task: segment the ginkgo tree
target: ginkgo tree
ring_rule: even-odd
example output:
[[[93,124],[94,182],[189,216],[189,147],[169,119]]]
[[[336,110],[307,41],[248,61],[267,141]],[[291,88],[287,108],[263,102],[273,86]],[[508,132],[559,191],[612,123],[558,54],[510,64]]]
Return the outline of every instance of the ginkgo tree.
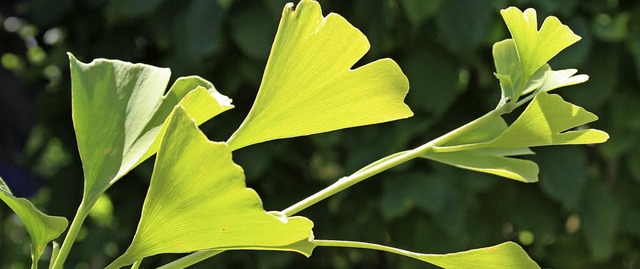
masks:
[[[143,161],[156,154],[153,172],[136,232],[127,250],[106,267],[111,269],[131,265],[137,269],[144,258],[165,253],[190,253],[162,268],[183,268],[228,250],[271,250],[297,252],[310,257],[315,247],[344,247],[380,250],[416,259],[445,268],[540,268],[517,243],[505,242],[494,246],[447,254],[423,254],[374,243],[327,239],[313,233],[313,220],[298,215],[302,210],[379,173],[413,159],[427,159],[467,169],[525,182],[538,182],[538,167],[535,162],[517,157],[535,153],[531,148],[545,146],[602,143],[609,138],[605,132],[584,127],[598,117],[550,92],[558,88],[585,82],[589,76],[576,74],[577,69],[553,70],[548,63],[556,54],[581,39],[555,17],[547,17],[538,30],[536,10],[511,7],[500,11],[513,38],[496,43],[493,48],[496,78],[500,81],[501,97],[495,108],[477,119],[418,147],[384,157],[281,211],[265,211],[258,193],[246,187],[243,169],[232,161],[233,151],[263,142],[403,119],[414,115],[403,101],[409,89],[409,82],[399,66],[392,59],[382,59],[352,69],[370,48],[366,36],[337,13],[323,16],[319,3],[309,0],[303,0],[296,6],[290,3],[285,6],[255,102],[243,123],[227,141],[211,141],[199,130],[198,125],[233,107],[231,100],[217,91],[211,82],[196,76],[178,78],[165,94],[170,77],[170,69],[105,59],[84,63],[69,54],[71,68],[73,121],[84,172],[83,198],[60,249],[54,241],[50,268],[62,268],[85,218],[98,199],[111,186]],[[25,199],[14,197],[4,182],[0,180],[0,197],[23,221],[32,240],[32,264],[34,269],[46,245],[67,229],[67,219],[45,215]],[[526,106],[516,119],[509,123],[502,117],[522,106]]]

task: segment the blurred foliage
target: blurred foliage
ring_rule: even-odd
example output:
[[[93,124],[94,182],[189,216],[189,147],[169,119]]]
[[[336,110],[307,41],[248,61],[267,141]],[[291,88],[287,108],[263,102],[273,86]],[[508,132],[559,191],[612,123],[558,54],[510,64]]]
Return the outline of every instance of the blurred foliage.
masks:
[[[551,61],[552,68],[577,68],[591,77],[589,82],[561,90],[564,97],[602,117],[592,126],[609,132],[611,140],[596,147],[563,147],[538,150],[534,158],[541,166],[540,183],[526,184],[419,160],[394,168],[301,213],[315,221],[314,232],[318,237],[376,242],[421,252],[442,253],[492,245],[508,240],[518,241],[543,268],[640,268],[640,69],[640,2],[633,0],[556,1],[552,0],[359,0],[345,1],[323,0],[323,11],[340,13],[366,34],[373,46],[362,62],[385,57],[395,58],[412,82],[407,101],[417,115],[407,120],[261,144],[234,152],[234,160],[245,168],[248,185],[258,191],[267,210],[281,210],[336,180],[383,156],[421,144],[492,109],[500,93],[491,58],[491,45],[509,35],[497,11],[510,5],[537,8],[540,18],[555,14],[584,39]],[[285,1],[195,0],[112,1],[100,0],[5,0],[0,5],[0,173],[18,196],[27,196],[46,213],[72,218],[82,195],[82,173],[71,122],[70,85],[67,50],[85,62],[102,56],[172,68],[172,78],[185,75],[199,75],[213,82],[218,90],[234,99],[235,109],[202,126],[211,139],[224,140],[238,127],[254,99]],[[122,252],[132,239],[152,168],[148,160],[110,189],[85,226],[68,260],[69,268],[102,268]],[[359,250],[319,248],[310,259],[291,253],[243,251],[225,253],[193,268],[432,268],[419,262],[385,253]],[[6,207],[0,207],[0,268],[28,268],[29,258],[26,231]],[[159,266],[180,256],[164,255],[144,260],[143,267]]]

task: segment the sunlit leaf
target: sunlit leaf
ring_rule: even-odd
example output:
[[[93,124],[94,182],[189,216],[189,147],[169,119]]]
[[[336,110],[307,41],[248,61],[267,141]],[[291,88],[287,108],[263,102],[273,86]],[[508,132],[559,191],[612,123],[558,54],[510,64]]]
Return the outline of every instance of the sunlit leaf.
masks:
[[[502,243],[494,246],[447,254],[426,254],[413,252],[391,247],[375,244],[349,241],[327,240],[316,240],[314,241],[318,246],[351,247],[369,249],[384,251],[416,259],[425,262],[433,264],[446,269],[473,269],[480,268],[503,269],[511,269],[515,268],[524,269],[538,269],[540,268],[527,254],[518,244],[511,242]]]
[[[91,200],[96,199],[107,187],[155,152],[158,144],[157,137],[165,120],[175,105],[182,102],[198,121],[202,122],[232,107],[228,98],[218,93],[209,82],[197,77],[190,77],[177,80],[168,93],[163,97],[170,75],[169,69],[140,64],[135,64],[114,60],[99,59],[87,64],[80,62],[70,55],[72,82],[72,94],[73,120],[85,177],[85,198]]]
[[[522,69],[523,78],[527,78],[532,75],[535,71],[564,49],[578,41],[580,37],[574,34],[570,28],[563,24],[555,16],[550,16],[545,19],[539,30],[538,29],[536,10],[530,8],[523,12],[514,6],[500,11],[504,20],[512,36],[516,46]]]
[[[518,268],[523,269],[536,268],[540,268],[527,254],[518,244],[511,242],[506,242],[495,246],[470,250],[466,251],[441,255],[416,255],[416,258],[436,265],[448,269],[484,268],[501,269]]]
[[[488,143],[494,147],[528,147],[554,145],[575,144],[588,144],[601,143],[607,140],[609,136],[605,132],[593,129],[569,130],[591,122],[597,120],[597,116],[578,106],[572,104],[565,101],[558,95],[540,92],[533,100],[524,111],[505,131],[492,141]]]
[[[470,151],[453,152],[449,152],[434,154],[426,154],[425,157],[436,161],[452,165],[460,168],[497,175],[503,177],[525,182],[534,182],[538,181],[538,176],[539,168],[533,161],[507,157],[506,155],[492,154],[488,154],[480,150],[468,150]]]
[[[458,151],[443,152],[437,150],[425,153],[422,157],[455,166],[460,168],[492,174],[525,182],[536,182],[538,179],[538,167],[534,162],[510,157],[508,156],[513,156],[534,154],[527,146],[520,146],[516,147],[481,147]],[[483,117],[473,123],[473,128],[463,129],[465,130],[453,134],[449,140],[441,144],[439,148],[453,147],[463,145],[473,145],[486,143],[493,140],[508,128],[506,123],[499,115],[492,115]]]
[[[0,178],[0,199],[4,201],[16,214],[24,224],[27,231],[31,238],[31,252],[32,264],[37,267],[37,262],[44,251],[47,244],[51,241],[59,237],[66,229],[68,222],[65,218],[56,216],[50,216],[45,214],[36,208],[31,202],[24,198],[18,198],[14,196],[2,178]]]
[[[312,221],[302,217],[287,217],[277,213],[264,211],[260,198],[252,189],[246,188],[242,168],[231,161],[231,151],[226,143],[209,141],[179,105],[170,117],[167,130],[159,149],[148,193],[143,206],[141,218],[136,233],[130,246],[125,253],[112,263],[108,268],[115,268],[126,265],[145,257],[162,253],[183,253],[211,249],[278,249],[296,251],[307,255],[310,250],[305,242],[311,238]]]
[[[552,70],[548,64],[544,64],[528,77],[523,77],[520,65],[520,61],[516,49],[515,44],[511,38],[494,44],[493,49],[494,62],[496,69],[496,77],[499,79],[502,92],[503,99],[507,98],[513,100],[517,100],[521,95],[525,95],[536,90],[545,91],[550,91],[558,88],[582,83],[588,80],[589,76],[583,74],[574,76],[578,71],[575,69],[557,70],[559,71]],[[525,83],[525,85],[520,84]]]
[[[293,4],[286,5],[284,10],[258,94],[252,108],[244,122],[228,141],[229,146],[234,149],[270,140],[318,133],[351,127],[372,124],[409,117],[413,114],[403,101],[408,91],[408,81],[396,63],[389,59],[384,59],[353,69],[354,64],[367,52],[370,46],[365,36],[342,17],[333,13],[323,18],[318,2],[303,0],[294,8]]]

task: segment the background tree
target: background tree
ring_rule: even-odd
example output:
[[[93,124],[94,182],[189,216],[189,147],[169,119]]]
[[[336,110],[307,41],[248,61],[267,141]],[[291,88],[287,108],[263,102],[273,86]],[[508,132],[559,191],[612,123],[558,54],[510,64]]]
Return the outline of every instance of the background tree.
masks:
[[[315,232],[329,238],[375,241],[423,252],[450,252],[496,244],[510,239],[519,242],[542,267],[565,268],[637,268],[640,262],[640,115],[640,2],[628,0],[611,1],[491,0],[356,0],[352,1],[321,1],[324,12],[339,12],[367,35],[373,47],[361,62],[386,57],[395,58],[408,76],[412,87],[406,100],[416,115],[407,120],[261,144],[235,152],[235,160],[245,168],[248,185],[259,192],[267,210],[279,210],[380,157],[426,142],[492,109],[500,94],[491,56],[491,44],[509,36],[498,11],[510,5],[537,8],[540,17],[556,15],[584,39],[551,61],[553,68],[576,68],[590,76],[589,82],[562,90],[563,96],[602,117],[593,126],[611,133],[610,141],[596,147],[559,147],[538,149],[532,158],[541,165],[540,183],[529,185],[424,161],[415,161],[384,173],[304,212],[316,223]],[[82,173],[71,122],[69,67],[66,52],[72,52],[83,61],[103,57],[170,67],[174,78],[195,73],[213,82],[219,91],[234,99],[235,113],[225,113],[202,127],[211,139],[224,140],[238,127],[252,104],[285,1],[195,0],[110,1],[100,0],[29,0],[0,2],[0,86],[0,173],[18,196],[28,196],[48,213],[72,218],[81,196]],[[108,191],[92,213],[68,262],[79,268],[102,268],[126,248],[135,230],[153,164],[147,161]],[[291,253],[229,252],[196,266],[206,268],[430,268],[423,263],[384,253],[347,249],[319,249],[310,260]],[[28,239],[16,218],[4,207],[0,208],[0,267],[5,268],[28,268]],[[144,266],[159,266],[177,257],[168,255],[145,259]]]

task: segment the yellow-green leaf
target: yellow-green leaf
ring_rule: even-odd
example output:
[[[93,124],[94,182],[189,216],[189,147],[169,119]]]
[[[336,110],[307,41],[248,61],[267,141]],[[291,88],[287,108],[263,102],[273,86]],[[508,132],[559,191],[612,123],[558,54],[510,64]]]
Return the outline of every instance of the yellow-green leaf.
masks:
[[[493,140],[508,128],[506,122],[498,114],[489,114],[471,123],[472,128],[463,129],[463,131],[453,133],[446,142],[444,142],[433,150],[422,155],[422,157],[454,166],[465,169],[492,174],[524,182],[537,182],[539,169],[535,162],[509,157],[512,156],[534,154],[527,146],[509,147],[488,147],[478,146]],[[454,150],[458,148],[461,150]]]
[[[368,249],[384,251],[404,256],[433,264],[446,269],[477,269],[481,268],[500,269],[538,269],[540,268],[517,243],[507,242],[494,246],[447,254],[427,254],[419,253],[377,244],[350,241],[330,240],[316,240],[311,241],[318,246],[343,247],[348,247]]]
[[[295,251],[308,255],[310,251],[308,244],[300,243],[308,241],[311,237],[312,221],[302,217],[287,217],[277,213],[264,211],[261,200],[254,190],[246,188],[244,174],[241,167],[233,163],[230,149],[226,143],[209,141],[187,114],[181,106],[177,106],[171,116],[159,149],[149,189],[144,203],[140,220],[136,233],[130,246],[125,253],[112,263],[109,268],[121,267],[148,256],[163,253],[182,253],[212,249],[274,249]]]
[[[531,8],[527,9],[523,12],[514,6],[509,8],[501,10],[501,14],[512,36],[516,46],[521,66],[522,73],[522,77],[526,79],[530,76],[539,68],[564,49],[581,39],[578,35],[574,34],[572,30],[567,26],[561,23],[557,17],[549,16],[545,20],[538,31],[537,16],[536,11]]]
[[[276,36],[257,97],[247,117],[241,126],[227,142],[233,150],[249,145],[271,140],[325,132],[345,128],[385,122],[409,117],[413,114],[403,100],[408,91],[409,82],[397,64],[392,59],[382,59],[351,70],[355,63],[369,50],[370,46],[365,36],[340,15],[332,13],[323,18],[320,6],[316,1],[303,0],[295,8],[292,3],[285,6]]]
[[[596,115],[580,107],[565,101],[558,95],[554,94],[549,94],[543,91],[536,95],[536,96],[521,115],[501,134],[492,141],[487,144],[487,146],[498,147],[529,147],[555,145],[576,144],[587,144],[602,143],[610,137],[603,131],[591,129],[570,130],[599,119]]]
[[[14,196],[2,178],[0,178],[0,199],[4,201],[16,214],[24,224],[28,233],[31,238],[31,248],[32,268],[37,268],[37,263],[47,244],[51,241],[59,237],[66,229],[68,222],[64,217],[46,215],[35,207],[31,202],[24,198],[18,198]]]
[[[142,64],[134,64],[116,60],[99,59],[87,64],[77,60],[70,54],[70,59],[72,82],[72,116],[85,178],[84,200],[94,201],[112,184],[142,161],[155,153],[159,143],[157,139],[167,118],[175,105],[181,102],[200,123],[232,107],[228,98],[218,93],[210,82],[197,77],[179,78],[164,97],[163,95],[170,77],[169,69]]]

